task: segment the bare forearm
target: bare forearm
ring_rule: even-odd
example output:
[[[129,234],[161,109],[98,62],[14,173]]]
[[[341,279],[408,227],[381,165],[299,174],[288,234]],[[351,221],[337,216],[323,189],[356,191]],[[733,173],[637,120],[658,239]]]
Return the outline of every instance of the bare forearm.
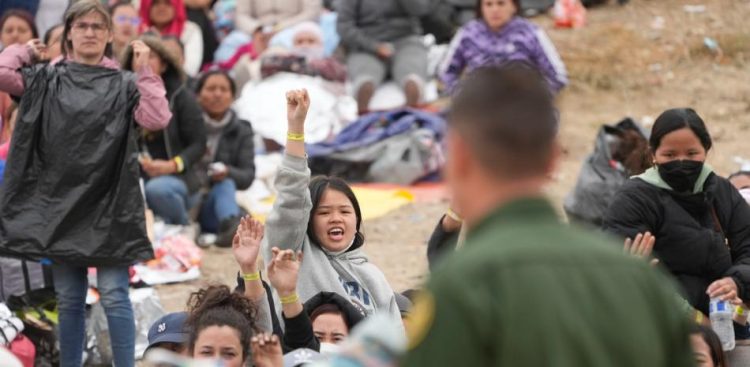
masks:
[[[306,158],[306,153],[305,148],[304,139],[300,140],[296,139],[291,139],[287,138],[286,150],[287,154],[298,157],[302,158]],[[288,129],[288,136],[303,136],[304,132],[304,126],[297,126],[294,124],[289,124]]]

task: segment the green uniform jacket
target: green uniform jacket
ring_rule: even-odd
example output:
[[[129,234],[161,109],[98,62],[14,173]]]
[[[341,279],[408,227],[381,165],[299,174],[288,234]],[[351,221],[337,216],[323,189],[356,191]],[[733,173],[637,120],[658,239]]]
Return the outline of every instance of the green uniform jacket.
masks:
[[[647,262],[623,254],[622,247],[603,236],[578,230],[559,222],[552,207],[544,199],[525,199],[506,205],[489,216],[469,234],[465,248],[446,260],[433,274],[426,291],[416,300],[409,326],[410,351],[400,366],[553,366],[558,367],[611,366],[694,366],[689,340],[689,322],[677,304],[673,286],[666,276],[651,268]]]

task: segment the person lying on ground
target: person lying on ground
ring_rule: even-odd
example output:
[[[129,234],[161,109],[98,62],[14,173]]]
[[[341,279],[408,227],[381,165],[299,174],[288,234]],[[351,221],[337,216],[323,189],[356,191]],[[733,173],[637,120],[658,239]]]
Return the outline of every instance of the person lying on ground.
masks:
[[[341,1],[337,6],[338,15],[337,22],[337,30],[341,38],[341,42],[347,52],[347,68],[360,113],[366,112],[377,87],[385,80],[388,75],[404,89],[407,106],[415,107],[421,102],[427,77],[427,49],[422,40],[419,18],[428,12],[431,4],[429,0],[361,0],[357,1]]]
[[[201,111],[194,94],[185,84],[185,75],[175,56],[168,51],[156,36],[144,36],[139,38],[153,50],[149,62],[152,68],[162,76],[173,117],[166,129],[154,130],[146,129],[143,133],[140,141],[143,156],[141,163],[146,181],[145,189],[148,206],[153,210],[155,215],[163,219],[169,224],[187,225],[191,222],[187,211],[197,203],[199,196],[200,182],[199,175],[203,172],[197,172],[195,167],[205,152],[206,142],[205,125],[201,117]],[[128,46],[123,56],[122,63],[124,69],[129,70],[133,69],[133,48]]]
[[[623,238],[633,238],[647,232],[655,237],[654,253],[659,262],[679,281],[683,297],[697,310],[708,316],[709,299],[714,298],[734,302],[736,298],[746,303],[750,298],[750,225],[750,208],[729,181],[716,175],[705,161],[712,146],[711,136],[699,115],[692,109],[681,108],[667,110],[657,119],[652,129],[649,142],[654,166],[626,183],[616,195],[605,217],[603,226],[606,231]]]
[[[80,366],[83,352],[85,328],[84,308],[87,279],[87,267],[96,267],[101,300],[107,317],[111,326],[109,330],[115,364],[123,366],[134,366],[135,342],[135,327],[132,307],[128,295],[128,266],[104,266],[103,263],[145,261],[144,256],[153,256],[153,252],[138,252],[134,247],[132,258],[104,259],[100,262],[92,261],[82,267],[68,265],[65,260],[52,265],[58,302],[60,330],[65,330],[65,337],[60,339],[60,363],[65,366]],[[55,78],[68,78],[76,73],[91,73],[95,75],[103,68],[118,70],[118,64],[107,55],[106,50],[112,39],[112,24],[108,13],[98,1],[83,0],[72,5],[65,14],[63,36],[63,55],[48,65],[31,67],[44,54],[45,47],[40,40],[34,39],[23,45],[10,45],[0,55],[0,90],[22,99],[20,115],[26,113],[23,109],[26,90],[48,90],[44,93],[54,93],[57,83],[46,83],[42,85],[26,85],[25,81],[32,80],[30,73],[42,73]],[[143,42],[135,42],[131,45],[134,51],[132,71],[136,74],[125,72],[118,73],[120,79],[112,76],[112,81],[121,81],[122,85],[134,84],[131,89],[139,93],[139,98],[128,101],[127,111],[93,110],[89,109],[85,113],[78,111],[79,115],[98,121],[105,118],[112,119],[115,113],[132,115],[135,121],[144,128],[156,130],[166,127],[171,117],[162,82],[148,62],[151,50]],[[86,84],[71,86],[82,91],[73,95],[75,106],[87,106],[117,98],[92,94],[88,80]],[[72,109],[69,101],[61,100],[42,105],[41,115]],[[112,253],[116,247],[122,250],[122,242],[100,243],[97,253]],[[79,152],[71,152],[70,159],[77,159]],[[69,227],[75,228],[81,224],[69,221]],[[92,161],[93,167],[101,167],[101,162]],[[121,93],[121,89],[113,88],[110,93]],[[138,220],[135,215],[122,220]],[[77,258],[72,258],[68,261],[82,261]],[[124,170],[123,175],[132,173]]]
[[[512,61],[523,61],[536,68],[544,75],[551,91],[558,93],[568,82],[566,69],[553,44],[543,29],[517,14],[521,8],[521,0],[477,0],[477,18],[463,26],[454,37],[439,73],[445,89],[449,94],[454,92],[459,80],[463,74],[485,65],[497,65]]]
[[[216,245],[222,247],[229,247],[242,212],[236,201],[236,191],[250,188],[255,176],[253,130],[251,124],[247,121],[239,119],[231,107],[236,97],[237,90],[233,79],[225,71],[211,71],[203,74],[197,82],[198,102],[202,108],[206,135],[206,149],[202,157],[196,164],[196,170],[201,181],[202,191],[207,192],[202,198],[200,206],[199,221],[202,232],[218,233]]]
[[[305,260],[301,265],[297,290],[303,302],[323,291],[334,292],[345,298],[369,314],[378,311],[390,314],[393,322],[401,325],[400,315],[393,291],[381,270],[369,262],[363,250],[365,240],[361,229],[362,217],[359,203],[350,186],[342,180],[330,177],[317,177],[310,180],[310,170],[307,164],[304,141],[305,121],[310,102],[306,89],[287,92],[288,135],[285,155],[275,179],[275,185],[278,195],[266,224],[266,239],[263,249],[263,258],[269,264],[273,257],[272,247],[277,247],[282,250],[303,251]]]

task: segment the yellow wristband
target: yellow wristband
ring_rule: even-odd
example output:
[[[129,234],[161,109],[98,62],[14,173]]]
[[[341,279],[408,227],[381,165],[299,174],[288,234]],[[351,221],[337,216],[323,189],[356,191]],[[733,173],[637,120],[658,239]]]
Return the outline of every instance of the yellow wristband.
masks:
[[[176,163],[177,167],[177,172],[180,173],[184,170],[184,163],[183,159],[179,156],[177,156],[173,158],[173,161]]]
[[[282,305],[291,304],[295,303],[299,301],[299,297],[297,293],[295,293],[289,296],[283,297],[282,298],[281,296],[280,301]]]
[[[700,311],[696,311],[695,323],[696,322],[698,324],[702,324],[704,317],[704,316]]]
[[[254,273],[242,274],[242,276],[243,280],[248,281],[256,281],[261,279],[260,274],[260,272],[256,272]]]
[[[304,141],[304,134],[288,133],[287,135],[287,139],[291,141]]]
[[[738,306],[737,305],[736,310],[737,315],[742,316],[746,313],[744,307],[740,306]]]
[[[463,222],[463,219],[456,213],[451,209],[449,208],[448,210],[447,208],[446,215],[449,217],[458,222]]]

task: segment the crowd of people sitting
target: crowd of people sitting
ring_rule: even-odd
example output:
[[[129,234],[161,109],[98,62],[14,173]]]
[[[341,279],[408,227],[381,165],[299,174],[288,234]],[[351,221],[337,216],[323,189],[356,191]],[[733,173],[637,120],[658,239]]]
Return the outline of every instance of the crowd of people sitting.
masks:
[[[65,183],[83,181],[94,165],[85,154],[104,151],[93,146],[76,154],[75,176],[39,179],[27,163],[47,154],[64,167],[70,157],[60,145],[47,152],[42,144],[64,141],[43,129],[65,119],[55,131],[69,140],[79,119],[95,123],[124,122],[116,128],[89,128],[113,141],[106,156],[123,163],[89,179],[116,181],[116,195],[143,191],[145,204],[163,223],[186,226],[196,223],[200,233],[215,234],[214,245],[231,249],[238,269],[237,286],[211,285],[192,293],[184,311],[165,315],[150,327],[145,361],[180,365],[182,358],[219,359],[225,366],[372,365],[397,365],[409,340],[410,353],[402,360],[405,365],[433,365],[452,351],[434,334],[444,329],[477,332],[485,326],[448,320],[446,314],[475,302],[502,308],[499,301],[478,297],[444,307],[455,284],[445,274],[429,285],[436,297],[422,291],[395,292],[380,269],[366,257],[362,209],[349,183],[337,177],[314,176],[308,163],[306,125],[312,100],[303,85],[286,93],[286,140],[274,146],[235,110],[238,97],[282,72],[313,77],[347,88],[360,114],[368,114],[377,89],[389,79],[401,89],[407,108],[424,107],[429,83],[437,79],[442,97],[457,99],[458,113],[450,116],[453,129],[477,141],[474,148],[454,136],[448,144],[459,152],[477,150],[476,165],[463,165],[475,156],[457,154],[449,159],[449,175],[463,192],[440,219],[427,247],[430,269],[457,270],[453,263],[441,269],[463,241],[488,241],[487,224],[480,223],[480,204],[466,198],[485,186],[461,186],[455,177],[492,181],[520,198],[537,195],[530,187],[544,183],[558,153],[554,142],[559,126],[553,98],[568,84],[566,67],[543,29],[520,16],[522,0],[280,0],[39,0],[0,10],[0,170],[7,170],[2,200],[0,234],[8,236],[0,245],[56,242],[68,232],[85,232],[92,252],[59,255],[0,252],[33,259],[51,256],[59,313],[61,366],[81,366],[84,344],[87,267],[97,267],[97,285],[108,321],[114,365],[134,366],[134,315],[128,296],[128,265],[154,256],[141,228],[97,238],[101,222],[72,223],[24,213],[22,191],[33,180]],[[722,344],[708,323],[712,299],[735,304],[735,339],[750,340],[746,306],[750,300],[750,173],[742,171],[723,179],[705,162],[713,143],[704,120],[691,108],[665,110],[652,127],[637,165],[620,161],[631,176],[613,195],[606,214],[594,224],[620,241],[628,255],[663,270],[676,280],[678,292],[637,260],[599,250],[594,254],[616,265],[623,275],[638,269],[649,274],[621,284],[646,319],[676,306],[663,323],[665,330],[637,335],[660,335],[659,345],[676,353],[691,345],[694,354],[674,356],[660,366],[693,359],[700,366],[728,366],[730,360],[749,361],[738,352],[725,357]],[[272,150],[284,150],[273,183],[276,197],[270,214],[263,224],[236,201],[237,192],[249,189],[256,177],[256,156]],[[433,36],[449,41],[436,71],[429,70],[427,33],[434,24],[448,25]],[[24,221],[55,224],[65,231],[21,239],[7,233]],[[548,222],[542,229],[587,244],[595,239],[566,232]],[[497,156],[533,150],[548,154],[533,161]],[[77,205],[57,209],[103,217],[112,213]],[[494,120],[507,115],[540,122],[507,126]],[[92,206],[109,199],[115,209],[134,204],[98,196],[83,201]],[[520,217],[541,208],[541,203],[516,203]],[[568,360],[606,364],[598,352]],[[492,361],[494,341],[481,345],[484,361]],[[369,336],[368,322],[390,338]],[[508,146],[502,149],[483,143],[490,136]],[[116,234],[128,239],[126,244],[108,243]],[[581,322],[582,334],[598,328]],[[609,293],[612,308],[623,300]],[[82,198],[105,190],[86,189]],[[468,74],[478,76],[462,90]],[[662,350],[648,349],[657,361]],[[556,351],[570,358],[577,351]],[[549,328],[566,326],[554,320]]]

